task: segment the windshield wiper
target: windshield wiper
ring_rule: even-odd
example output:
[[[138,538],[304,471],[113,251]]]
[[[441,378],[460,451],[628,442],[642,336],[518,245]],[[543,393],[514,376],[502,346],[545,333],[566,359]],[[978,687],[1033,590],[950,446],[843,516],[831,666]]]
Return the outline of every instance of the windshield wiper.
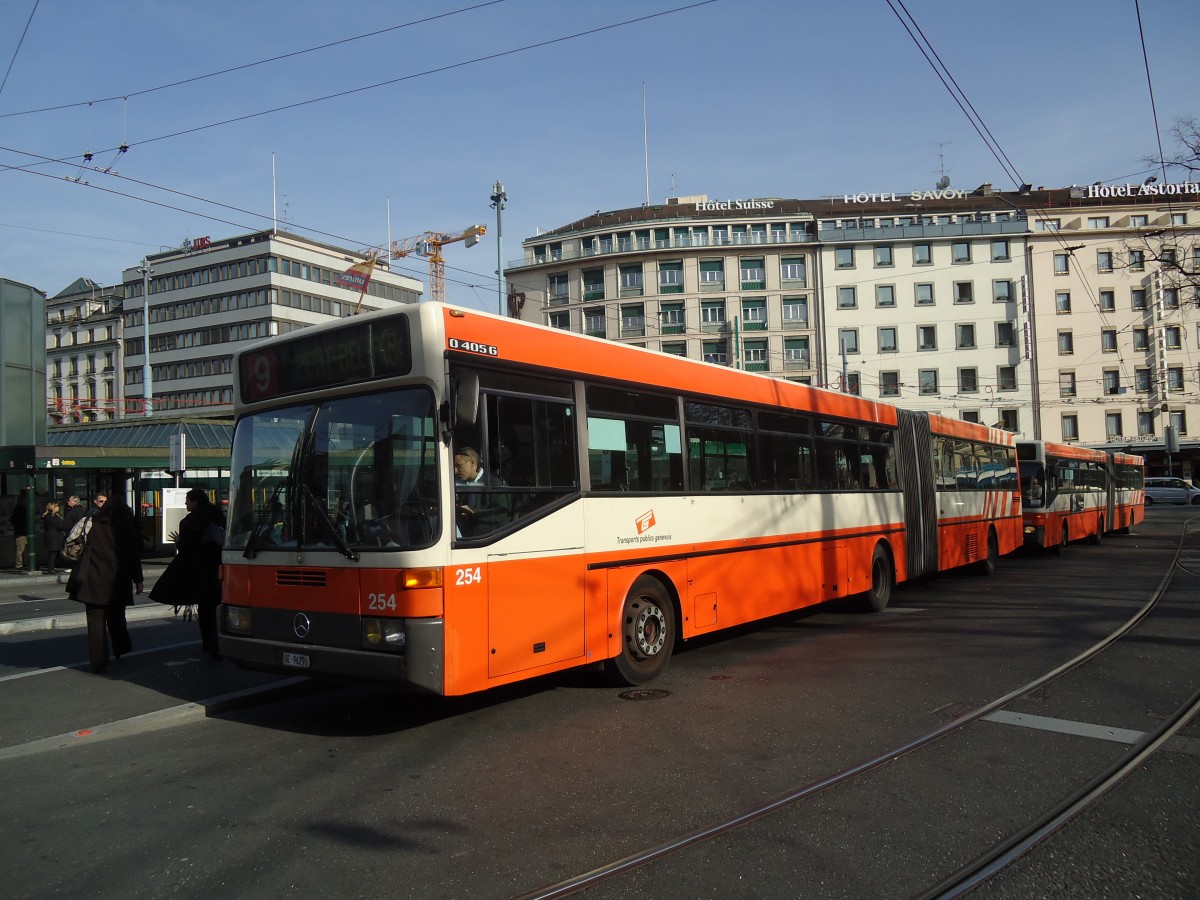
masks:
[[[336,547],[342,555],[351,560],[356,562],[360,560],[360,555],[348,546],[339,533],[323,503],[318,498],[310,485],[305,483],[301,486],[309,501],[315,508],[330,534]]]

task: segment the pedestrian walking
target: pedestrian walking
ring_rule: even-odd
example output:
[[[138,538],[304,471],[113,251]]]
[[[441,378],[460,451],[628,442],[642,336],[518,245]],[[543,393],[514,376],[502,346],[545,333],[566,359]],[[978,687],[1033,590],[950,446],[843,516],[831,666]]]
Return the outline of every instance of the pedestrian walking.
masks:
[[[61,515],[61,504],[57,501],[49,501],[42,515],[43,530],[42,549],[42,570],[48,574],[58,574],[59,554],[64,545],[66,536],[65,518]]]
[[[85,604],[91,669],[95,673],[103,672],[109,663],[109,638],[111,638],[113,656],[118,658],[133,649],[126,620],[126,607],[133,604],[133,595],[143,593],[143,575],[140,557],[141,542],[137,531],[133,512],[118,495],[110,501],[98,497],[86,545],[72,572],[67,588],[70,599]]]
[[[225,538],[224,517],[219,507],[212,503],[207,493],[203,489],[193,488],[184,496],[187,514],[180,522],[179,529],[168,536],[175,543],[177,554],[159,578],[150,594],[151,600],[173,606],[196,605],[196,615],[200,630],[203,650],[212,659],[219,660],[217,610],[221,597],[219,570]]]

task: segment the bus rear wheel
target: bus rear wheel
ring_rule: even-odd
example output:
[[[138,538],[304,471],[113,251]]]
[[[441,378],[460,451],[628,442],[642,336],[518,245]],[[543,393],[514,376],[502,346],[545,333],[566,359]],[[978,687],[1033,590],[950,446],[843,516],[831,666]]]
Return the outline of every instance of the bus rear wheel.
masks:
[[[1099,545],[1103,538],[1105,527],[1105,523],[1102,517],[1098,523],[1097,530],[1095,533],[1088,536],[1088,543],[1092,545]]]
[[[643,684],[659,676],[665,669],[672,653],[676,632],[674,608],[666,590],[658,580],[649,576],[642,576],[634,582],[624,603],[621,622],[622,651],[614,658],[606,662],[605,669],[607,677],[616,684],[633,686]]]
[[[1061,538],[1058,544],[1051,548],[1052,553],[1056,555],[1061,555],[1069,542],[1069,532],[1067,523],[1063,521],[1061,532]]]
[[[994,530],[989,530],[987,545],[986,556],[978,561],[975,565],[975,572],[980,575],[986,576],[990,576],[994,574],[997,566],[999,554],[997,537]]]
[[[874,549],[871,561],[870,572],[871,583],[869,589],[860,596],[860,603],[865,611],[877,613],[883,611],[888,605],[895,581],[895,576],[891,558],[889,554],[882,544],[877,544]]]

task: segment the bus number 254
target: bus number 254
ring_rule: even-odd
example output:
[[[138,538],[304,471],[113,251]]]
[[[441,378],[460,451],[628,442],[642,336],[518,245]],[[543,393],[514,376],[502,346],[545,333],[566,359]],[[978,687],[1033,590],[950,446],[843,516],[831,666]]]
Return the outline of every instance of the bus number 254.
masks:
[[[467,586],[482,583],[481,567],[475,567],[473,568],[457,568],[455,574],[455,582],[456,586]]]

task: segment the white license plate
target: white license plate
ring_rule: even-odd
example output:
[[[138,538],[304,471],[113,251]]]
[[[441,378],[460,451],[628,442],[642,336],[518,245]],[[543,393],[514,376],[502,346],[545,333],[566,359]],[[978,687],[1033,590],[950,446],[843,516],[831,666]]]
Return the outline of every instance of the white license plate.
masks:
[[[307,654],[284,652],[282,655],[282,662],[284,665],[301,668],[306,668],[310,667],[310,656]]]

